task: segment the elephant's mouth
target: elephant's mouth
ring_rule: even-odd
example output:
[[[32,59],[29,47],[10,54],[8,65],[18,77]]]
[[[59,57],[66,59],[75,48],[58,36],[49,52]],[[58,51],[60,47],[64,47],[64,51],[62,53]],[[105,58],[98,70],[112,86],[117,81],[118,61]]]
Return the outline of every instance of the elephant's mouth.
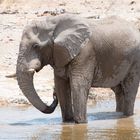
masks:
[[[24,70],[28,73],[28,72],[31,73],[39,72],[44,66],[43,64],[43,60],[39,57],[38,58],[30,59],[32,60],[28,61],[27,65],[24,66],[26,66]]]
[[[31,68],[30,68],[27,72],[34,74],[35,72],[39,72],[42,68],[37,69]]]
[[[40,66],[35,68],[29,68],[27,71],[27,72],[35,74],[33,73],[37,72],[38,73],[43,67],[43,65]]]
[[[36,70],[34,71],[38,72],[42,69],[36,69],[38,70]]]
[[[39,72],[43,69],[44,65],[41,64],[41,66],[35,69],[35,72]]]

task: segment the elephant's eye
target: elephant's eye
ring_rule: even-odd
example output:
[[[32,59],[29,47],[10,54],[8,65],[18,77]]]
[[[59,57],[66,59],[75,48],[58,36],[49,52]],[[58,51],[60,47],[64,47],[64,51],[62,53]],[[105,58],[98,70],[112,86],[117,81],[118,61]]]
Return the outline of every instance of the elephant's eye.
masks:
[[[38,48],[39,48],[39,44],[36,43],[31,46],[35,49]]]

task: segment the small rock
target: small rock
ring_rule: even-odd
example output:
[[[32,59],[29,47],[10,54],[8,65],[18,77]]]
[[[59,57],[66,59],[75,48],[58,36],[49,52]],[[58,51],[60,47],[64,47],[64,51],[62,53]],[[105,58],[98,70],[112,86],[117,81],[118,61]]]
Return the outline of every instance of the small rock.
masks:
[[[0,106],[4,106],[9,104],[7,100],[1,99],[0,102]]]
[[[131,10],[134,10],[134,8],[131,8]]]
[[[26,105],[30,104],[28,101],[22,98],[18,98],[14,99],[10,99],[11,104],[12,103],[21,104],[28,104]]]
[[[13,39],[9,39],[9,41],[15,41]]]
[[[38,15],[39,13],[40,12],[35,12],[35,15]]]
[[[89,16],[86,18],[91,19],[100,19],[100,15],[95,15],[93,16]]]
[[[18,10],[13,11],[9,10],[5,11],[4,11],[0,13],[1,14],[18,14],[19,13]]]
[[[135,1],[131,1],[129,5],[132,5],[137,3]]]
[[[58,15],[63,14],[66,12],[65,9],[56,9],[52,10],[47,10],[42,13],[44,14],[39,15],[37,11],[35,14],[37,14],[38,17],[42,16],[46,16],[50,15],[54,16]]]
[[[28,12],[24,12],[24,14],[28,14]]]
[[[60,3],[59,6],[66,6],[66,3]]]

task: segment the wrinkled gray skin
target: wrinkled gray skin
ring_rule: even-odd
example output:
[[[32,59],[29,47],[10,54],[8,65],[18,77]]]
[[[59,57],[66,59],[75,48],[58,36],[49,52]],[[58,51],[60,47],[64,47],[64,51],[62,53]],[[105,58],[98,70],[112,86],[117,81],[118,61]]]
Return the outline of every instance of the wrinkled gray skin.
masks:
[[[87,110],[86,107],[88,95],[90,87],[102,87],[111,88],[115,92],[116,98],[116,111],[123,112],[127,117],[133,114],[135,99],[139,83],[140,75],[140,36],[139,31],[125,21],[119,18],[113,17],[98,22],[90,22],[87,20],[69,15],[61,15],[54,17],[47,17],[46,19],[39,21],[35,21],[31,24],[25,27],[20,44],[19,54],[17,62],[17,77],[18,83],[24,94],[35,107],[42,112],[47,113],[52,113],[57,105],[57,97],[60,104],[63,121],[66,122],[85,123],[87,120],[86,114]],[[37,72],[43,68],[44,66],[50,64],[54,68],[55,86],[55,92],[57,96],[54,95],[54,100],[51,106],[48,106],[41,101],[36,92],[33,85],[33,76],[35,71]]]

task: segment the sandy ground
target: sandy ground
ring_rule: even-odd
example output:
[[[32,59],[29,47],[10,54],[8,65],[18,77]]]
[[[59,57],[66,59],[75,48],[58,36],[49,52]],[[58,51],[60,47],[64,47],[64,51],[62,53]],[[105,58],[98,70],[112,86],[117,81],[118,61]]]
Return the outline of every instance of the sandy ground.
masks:
[[[131,1],[133,0],[105,0],[107,1],[99,0],[59,0],[36,0],[32,1],[22,0],[0,0],[0,105],[6,105],[4,104],[14,103],[23,104],[28,102],[19,89],[17,83],[16,79],[9,79],[4,76],[15,72],[16,67],[16,63],[19,45],[20,40],[23,28],[30,21],[34,19],[39,18],[43,16],[50,16],[50,15],[54,16],[58,14],[71,13],[76,14],[88,18],[92,18],[96,20],[112,15],[117,15],[122,17],[127,20],[136,24],[139,29],[140,27],[140,0]],[[50,102],[52,95],[54,82],[53,84],[53,71],[51,67],[45,67],[42,71],[35,75],[35,86],[41,98],[46,102]],[[114,97],[111,90],[105,89],[94,89],[96,90],[91,89],[90,94],[90,98],[95,99],[107,98]]]

